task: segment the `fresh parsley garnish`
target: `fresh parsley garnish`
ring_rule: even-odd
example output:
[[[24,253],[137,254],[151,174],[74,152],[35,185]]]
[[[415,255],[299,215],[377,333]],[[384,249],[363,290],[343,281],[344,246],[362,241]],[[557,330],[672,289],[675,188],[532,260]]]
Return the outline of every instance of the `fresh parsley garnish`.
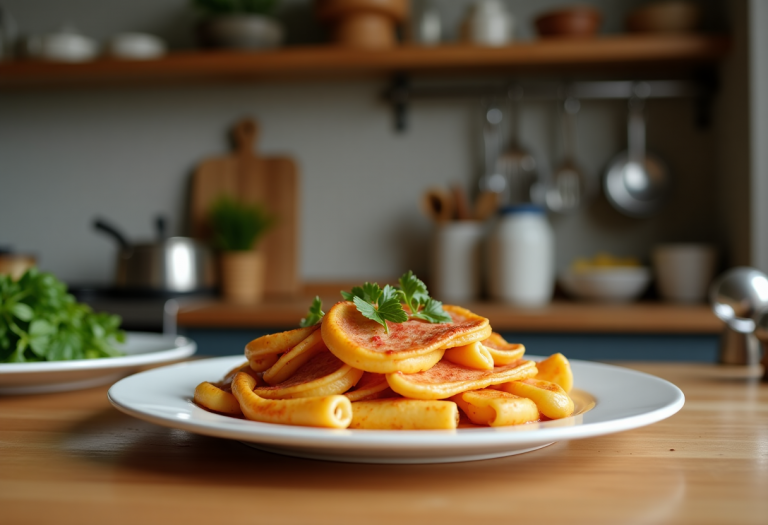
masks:
[[[380,298],[384,292],[377,283],[370,283],[366,282],[362,287],[357,286],[352,288],[351,294],[350,292],[341,291],[341,294],[345,301],[353,301],[355,296],[370,304],[377,304]]]
[[[387,284],[383,289],[376,283],[365,282],[363,286],[356,286],[352,288],[351,292],[341,291],[342,298],[355,304],[357,309],[363,316],[380,324],[385,328],[385,332],[389,335],[389,328],[386,322],[401,323],[405,322],[410,318],[423,320],[432,323],[449,323],[453,321],[449,314],[443,309],[441,302],[429,297],[427,286],[410,271],[399,278],[399,288]],[[306,327],[311,326],[321,321],[325,314],[322,309],[322,301],[317,295],[310,306],[308,315],[300,321],[300,327]],[[407,307],[410,313],[404,308],[403,303]]]
[[[342,291],[342,298],[353,301],[363,316],[380,324],[385,328],[385,332],[389,335],[389,328],[386,321],[401,323],[408,320],[408,316],[402,306],[401,300],[402,296],[401,292],[388,284],[382,290],[377,283],[366,283],[361,287],[354,287],[351,293]]]
[[[383,326],[388,335],[389,331],[386,321],[397,323],[405,322],[410,318],[420,319],[432,323],[443,323],[452,322],[452,318],[443,310],[441,302],[430,298],[425,284],[414,275],[411,270],[399,278],[399,288],[387,285],[382,290],[377,283],[366,283],[361,287],[353,287],[351,292],[342,291],[341,295],[345,300],[354,302],[358,310],[367,318],[375,321]],[[403,306],[403,302],[410,311],[410,316]]]
[[[301,327],[307,327],[312,326],[318,323],[323,317],[325,313],[322,309],[322,302],[318,295],[316,296],[313,301],[309,309],[308,315],[304,318],[301,319],[300,324]]]

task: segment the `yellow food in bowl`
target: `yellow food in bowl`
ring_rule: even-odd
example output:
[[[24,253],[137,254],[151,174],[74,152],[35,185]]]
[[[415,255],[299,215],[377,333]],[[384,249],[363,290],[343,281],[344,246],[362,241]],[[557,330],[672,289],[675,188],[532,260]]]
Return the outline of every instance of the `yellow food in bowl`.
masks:
[[[571,271],[587,271],[597,269],[621,267],[641,267],[640,261],[634,257],[617,257],[605,252],[598,252],[592,259],[576,258],[571,265]]]

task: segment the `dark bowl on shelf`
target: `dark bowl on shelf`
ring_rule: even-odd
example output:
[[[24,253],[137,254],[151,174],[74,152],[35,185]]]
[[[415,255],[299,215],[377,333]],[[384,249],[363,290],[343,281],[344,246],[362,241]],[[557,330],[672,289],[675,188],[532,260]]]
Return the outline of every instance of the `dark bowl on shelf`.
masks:
[[[535,19],[535,26],[540,37],[547,38],[588,38],[596,35],[602,22],[602,15],[597,9],[587,6],[573,6],[543,13]]]

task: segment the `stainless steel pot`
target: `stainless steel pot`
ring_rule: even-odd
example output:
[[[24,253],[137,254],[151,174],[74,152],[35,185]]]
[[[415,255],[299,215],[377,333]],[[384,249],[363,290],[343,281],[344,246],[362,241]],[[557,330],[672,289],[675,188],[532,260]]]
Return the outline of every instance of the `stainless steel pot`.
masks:
[[[210,291],[215,288],[216,273],[213,254],[207,246],[192,238],[184,237],[164,237],[164,221],[159,218],[157,222],[158,239],[154,242],[131,243],[118,229],[101,219],[95,220],[93,225],[98,230],[111,236],[119,245],[115,275],[115,284],[117,288],[158,292],[188,293]]]

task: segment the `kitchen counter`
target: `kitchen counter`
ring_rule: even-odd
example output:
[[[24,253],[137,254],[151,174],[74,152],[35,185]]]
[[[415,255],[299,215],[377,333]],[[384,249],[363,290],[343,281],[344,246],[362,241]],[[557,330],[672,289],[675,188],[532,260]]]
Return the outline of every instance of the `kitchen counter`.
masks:
[[[237,442],[168,429],[131,418],[109,406],[106,386],[77,392],[0,398],[0,505],[3,523],[49,523],[53,516],[58,524],[113,523],[352,523],[476,523],[490,519],[505,523],[518,520],[535,523],[630,523],[763,524],[768,513],[768,385],[757,380],[760,370],[709,365],[644,363],[626,365],[670,380],[684,391],[687,403],[677,415],[650,426],[607,436],[558,443],[534,452],[493,460],[439,465],[371,465],[335,463],[286,457],[256,450]]]
[[[723,328],[722,322],[717,319],[708,304],[683,305],[658,302],[645,302],[621,304],[593,303],[558,300],[543,308],[533,309],[519,308],[499,303],[473,303],[461,305],[480,315],[487,317],[495,331],[506,332],[619,333],[693,334],[719,334]],[[305,297],[268,300],[253,306],[230,304],[218,301],[193,301],[180,303],[177,319],[178,327],[195,328],[234,328],[265,329],[297,327],[300,320],[306,315],[313,296],[309,294]],[[321,295],[326,310],[340,298],[337,291],[332,294]]]

